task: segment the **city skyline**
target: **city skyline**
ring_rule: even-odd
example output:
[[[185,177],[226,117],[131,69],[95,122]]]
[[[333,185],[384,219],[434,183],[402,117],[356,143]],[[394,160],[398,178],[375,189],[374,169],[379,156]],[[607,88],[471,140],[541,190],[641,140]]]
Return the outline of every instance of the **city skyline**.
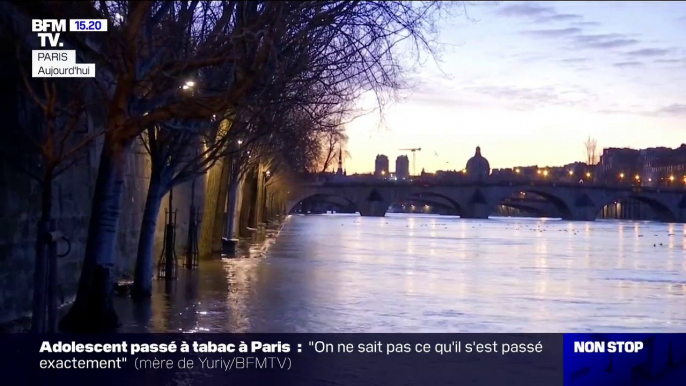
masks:
[[[397,149],[421,147],[417,155],[417,171],[461,170],[479,145],[494,169],[525,165],[557,166],[585,160],[583,141],[590,136],[598,140],[598,152],[610,147],[678,147],[684,140],[679,131],[686,117],[686,104],[681,103],[686,94],[682,86],[686,81],[686,52],[682,41],[686,34],[686,3],[594,3],[572,2],[550,3],[513,3],[482,2],[467,4],[466,13],[441,22],[438,40],[443,46],[438,66],[430,59],[408,78],[413,87],[401,101],[387,107],[381,125],[378,113],[365,115],[347,124],[349,158],[343,161],[348,174],[371,172],[375,155],[384,153],[390,160],[409,152]],[[362,106],[369,107],[369,100],[360,102]]]

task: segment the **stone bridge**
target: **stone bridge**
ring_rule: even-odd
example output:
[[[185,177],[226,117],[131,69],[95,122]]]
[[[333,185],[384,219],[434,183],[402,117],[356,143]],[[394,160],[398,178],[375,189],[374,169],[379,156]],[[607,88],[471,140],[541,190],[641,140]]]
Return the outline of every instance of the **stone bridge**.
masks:
[[[584,185],[580,184],[515,182],[503,183],[419,184],[412,182],[379,181],[371,183],[332,182],[300,185],[288,192],[287,209],[289,214],[297,204],[308,198],[320,198],[335,197],[356,207],[362,216],[384,216],[390,205],[396,201],[423,198],[441,201],[452,207],[463,218],[487,218],[494,208],[511,198],[530,193],[543,197],[552,203],[565,220],[586,221],[594,221],[604,206],[623,200],[634,199],[647,204],[655,213],[659,220],[669,222],[686,222],[686,191],[681,189],[658,187]]]

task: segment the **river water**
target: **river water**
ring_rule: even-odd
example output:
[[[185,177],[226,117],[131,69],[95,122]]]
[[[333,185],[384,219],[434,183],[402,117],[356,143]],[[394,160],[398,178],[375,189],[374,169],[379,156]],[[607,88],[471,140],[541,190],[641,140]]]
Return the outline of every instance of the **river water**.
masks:
[[[122,297],[115,300],[125,331],[180,332],[619,332],[686,332],[686,224],[616,221],[570,222],[553,219],[519,218],[493,218],[486,220],[468,220],[450,216],[390,214],[383,218],[343,215],[289,216],[277,237],[260,246],[254,246],[246,257],[201,262],[201,269],[193,272],[181,271],[178,279],[170,288],[158,282],[150,304],[134,304]]]

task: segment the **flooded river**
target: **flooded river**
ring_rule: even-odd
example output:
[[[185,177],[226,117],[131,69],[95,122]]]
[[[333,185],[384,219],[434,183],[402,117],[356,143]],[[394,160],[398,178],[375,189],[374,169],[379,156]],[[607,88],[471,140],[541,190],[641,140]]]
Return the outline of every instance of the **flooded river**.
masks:
[[[252,251],[250,257],[201,262],[200,270],[193,272],[182,271],[171,289],[158,282],[151,303],[135,306],[129,299],[119,298],[115,302],[126,332],[544,332],[686,332],[686,225],[619,221],[571,222],[552,219],[516,218],[492,218],[488,220],[468,220],[449,216],[391,214],[383,218],[348,215],[289,216],[278,236]]]

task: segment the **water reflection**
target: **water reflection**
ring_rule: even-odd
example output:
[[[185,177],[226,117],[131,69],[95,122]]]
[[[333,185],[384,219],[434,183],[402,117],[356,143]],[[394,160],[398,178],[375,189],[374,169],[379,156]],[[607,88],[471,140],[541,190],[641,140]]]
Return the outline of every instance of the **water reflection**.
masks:
[[[682,331],[686,326],[686,307],[682,307],[686,289],[686,253],[684,246],[686,228],[681,225],[640,222],[599,221],[592,223],[576,223],[552,220],[501,218],[486,220],[463,220],[452,216],[408,215],[397,214],[381,218],[363,218],[355,215],[291,216],[276,241],[250,247],[246,258],[202,261],[199,271],[182,271],[171,289],[157,282],[152,301],[134,304],[128,299],[116,300],[125,331],[248,332],[450,332],[669,331]]]

